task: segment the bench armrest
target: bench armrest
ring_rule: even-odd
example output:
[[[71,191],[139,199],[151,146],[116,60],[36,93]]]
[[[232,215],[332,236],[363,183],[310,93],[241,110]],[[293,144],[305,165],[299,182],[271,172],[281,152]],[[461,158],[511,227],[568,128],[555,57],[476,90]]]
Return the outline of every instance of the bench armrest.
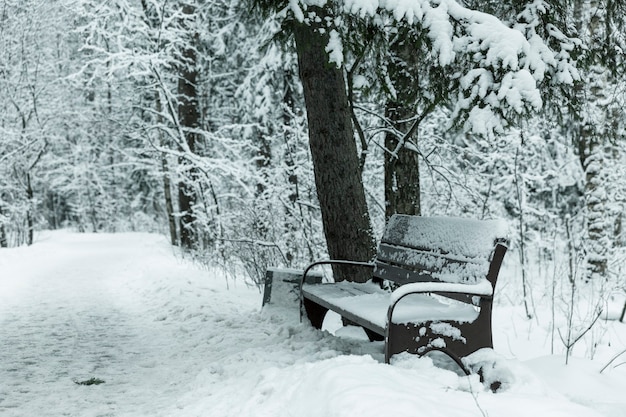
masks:
[[[321,265],[344,265],[359,266],[371,268],[375,268],[375,264],[371,262],[366,262],[343,260],[332,260],[322,260],[312,263],[306,267],[304,271],[300,280],[299,286],[300,300],[300,322],[303,318],[303,306],[304,298],[302,293],[302,289],[305,282],[306,277],[309,271],[315,267]]]
[[[486,298],[491,298],[493,295],[493,288],[491,284],[488,280],[484,280],[477,284],[468,284],[441,282],[418,282],[403,285],[392,292],[387,315],[387,322],[390,323],[396,306],[403,298],[411,294],[432,293],[455,293]]]
[[[307,275],[310,270],[317,266],[322,265],[334,264],[337,265],[343,265],[360,266],[365,267],[374,268],[375,264],[370,262],[364,262],[344,260],[320,260],[308,265],[304,271],[300,280],[300,292],[304,283]]]

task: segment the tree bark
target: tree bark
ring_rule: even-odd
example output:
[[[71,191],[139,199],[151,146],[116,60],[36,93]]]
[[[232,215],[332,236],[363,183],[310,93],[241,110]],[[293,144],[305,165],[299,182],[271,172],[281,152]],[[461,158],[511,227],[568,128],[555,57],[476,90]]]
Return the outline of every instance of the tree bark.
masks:
[[[33,192],[30,173],[26,173],[26,192],[28,207],[26,214],[27,222],[27,245],[32,245],[34,241],[34,222],[33,218],[34,202],[34,194]]]
[[[8,239],[6,229],[4,223],[0,223],[0,248],[4,248],[8,247]],[[0,203],[0,216],[2,216],[3,215],[2,206]]]
[[[166,157],[166,155],[162,154],[161,158],[163,177],[163,185],[165,204],[166,211],[166,215],[168,220],[168,224],[170,236],[170,241],[172,245],[176,246],[178,243],[178,239],[176,225],[176,220],[174,214],[172,195],[171,190],[171,186],[170,175]]]
[[[603,158],[602,146],[599,142],[599,135],[586,124],[580,128],[579,140],[586,144],[582,161],[585,172],[585,186],[584,190],[586,207],[586,223],[588,243],[587,248],[587,280],[595,277],[606,278],[608,270],[608,255],[611,244],[607,228],[608,220],[607,200],[602,167],[604,163]]]
[[[582,168],[585,172],[585,186],[584,190],[586,214],[587,241],[586,250],[587,261],[585,279],[599,278],[606,279],[608,270],[608,258],[611,245],[608,228],[610,221],[608,217],[607,198],[605,187],[606,177],[604,170],[604,147],[607,139],[615,137],[615,132],[611,130],[610,119],[607,106],[610,100],[607,94],[607,86],[610,86],[608,70],[602,64],[596,63],[587,70],[585,82],[578,87],[578,93],[586,102],[576,134],[576,139]],[[590,43],[594,45],[601,45],[606,36],[604,32],[607,16],[607,11],[602,3],[596,0],[586,1],[579,5],[577,18],[579,29],[585,31]],[[581,13],[582,7],[593,11],[590,21],[586,22]]]
[[[169,168],[167,160],[167,153],[161,153],[161,166],[163,182],[163,188],[166,214],[167,218],[171,244],[174,246],[178,245],[178,239],[176,219],[174,213],[174,208],[172,194],[172,188]],[[162,118],[161,114],[162,110],[162,103],[159,94],[155,94],[156,107],[158,122],[162,123]],[[164,147],[165,143],[163,136],[163,133],[159,131],[158,136],[160,145]]]
[[[415,215],[421,215],[420,194],[419,159],[417,153],[403,145],[395,155],[385,151],[384,169],[385,175],[385,204],[386,218],[389,219],[392,215],[397,213]],[[415,111],[406,109],[402,104],[395,102],[388,102],[386,108],[386,118],[395,123],[396,129],[401,132],[407,132],[410,128],[405,119],[414,116]],[[398,147],[399,138],[392,133],[386,133],[385,138],[385,148],[391,152]]]
[[[198,43],[198,35],[193,28],[189,28],[187,21],[183,21],[183,27],[188,31],[187,42],[182,51],[182,62],[179,69],[180,73],[178,83],[179,106],[178,111],[179,123],[184,133],[187,151],[195,152],[198,135],[196,131],[200,124],[200,113],[198,107],[197,79],[198,75],[195,45]],[[195,217],[194,212],[194,206],[197,198],[194,184],[197,179],[197,170],[191,166],[187,169],[189,176],[178,183],[178,193],[180,216],[180,242],[182,247],[189,249],[195,246],[197,238],[194,228]],[[195,7],[190,4],[184,4],[182,10],[184,19],[191,19],[195,12]],[[181,159],[181,164],[185,165],[189,163]]]
[[[385,147],[388,151],[385,155],[384,165],[385,175],[385,210],[387,219],[396,213],[414,215],[421,215],[419,163],[419,156],[415,149],[410,149],[407,142],[411,140],[416,146],[418,133],[413,124],[419,122],[407,120],[417,117],[420,121],[432,110],[433,106],[426,106],[422,91],[419,84],[420,59],[424,59],[416,52],[421,42],[411,30],[403,29],[390,42],[387,59],[387,71],[390,83],[393,87],[394,93],[387,101],[385,112],[386,119],[390,121],[397,133],[389,132],[385,134]],[[420,103],[425,107],[419,115]],[[408,137],[402,137],[412,131],[414,132]]]
[[[329,63],[329,56],[326,50],[330,33],[325,18],[330,16],[327,10],[317,7],[310,7],[307,11],[316,13],[321,22],[308,24],[302,23],[295,23],[294,31],[299,68],[299,73],[303,86],[309,130],[309,141],[314,169],[317,192],[329,256],[334,259],[368,261],[373,258],[375,251],[374,241],[359,166],[359,162],[343,72],[333,63]],[[333,271],[335,280],[365,281],[370,278],[361,270],[335,267]]]

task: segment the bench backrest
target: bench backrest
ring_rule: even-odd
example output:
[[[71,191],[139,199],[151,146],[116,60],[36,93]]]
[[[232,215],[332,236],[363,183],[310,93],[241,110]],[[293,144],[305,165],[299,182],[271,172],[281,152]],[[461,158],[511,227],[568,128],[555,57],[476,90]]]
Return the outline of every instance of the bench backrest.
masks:
[[[487,278],[494,288],[503,256],[506,251],[507,233],[505,224],[497,220],[479,220],[444,217],[429,217],[402,215],[393,215],[388,223],[378,249],[373,277],[403,284],[424,281],[437,281],[473,284]]]

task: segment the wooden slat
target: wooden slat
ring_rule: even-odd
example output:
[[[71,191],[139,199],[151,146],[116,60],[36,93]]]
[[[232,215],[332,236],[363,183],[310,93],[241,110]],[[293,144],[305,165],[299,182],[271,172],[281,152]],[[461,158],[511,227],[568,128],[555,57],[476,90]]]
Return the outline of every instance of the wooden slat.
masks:
[[[390,294],[372,285],[344,282],[336,284],[313,284],[303,286],[303,295],[305,299],[328,309],[336,312],[345,318],[378,334],[383,335],[386,324],[390,298]],[[408,320],[415,323],[431,320],[450,320],[459,319],[474,320],[479,314],[477,310],[465,303],[456,303],[448,300],[443,301],[434,296],[430,296],[426,294],[416,294],[409,297],[395,309],[394,320]]]
[[[497,241],[506,240],[506,227],[503,222],[496,220],[481,220],[447,217],[426,217],[395,214],[389,220],[381,241],[385,243],[429,251],[436,251],[440,253],[458,256],[486,258],[493,249]]]
[[[449,253],[443,253],[439,251],[424,249],[419,249],[386,242],[380,242],[377,253],[377,259],[379,259],[401,264],[419,266],[420,268],[433,269],[444,264],[458,262],[462,263],[467,262],[477,262],[479,260]]]
[[[459,275],[454,275],[455,279],[447,282],[462,282],[474,283],[479,279],[484,279],[487,274],[489,265],[485,260],[483,265],[478,262],[463,261],[456,257],[438,253],[381,243],[375,264],[374,277],[394,282],[399,285],[417,282],[444,282],[439,276],[446,271],[457,271]],[[475,298],[467,295],[454,293],[441,295],[466,303],[475,304]]]
[[[413,272],[393,265],[389,265],[381,262],[376,262],[376,266],[374,270],[374,275],[376,278],[389,280],[401,285],[418,282],[443,282],[435,278],[427,271]],[[441,293],[440,295],[466,303],[471,304],[476,304],[473,296],[455,293]]]
[[[375,263],[374,277],[395,282],[400,285],[416,282],[435,281],[430,271],[419,271],[417,272],[406,269],[400,266],[392,265],[377,260]]]
[[[401,266],[407,269],[415,271],[440,271],[445,267],[452,268],[450,267],[465,265],[472,265],[476,267],[482,267],[486,276],[488,266],[487,259],[471,259],[459,256],[454,256],[450,254],[443,254],[434,251],[420,250],[391,244],[381,243],[379,246],[376,259],[388,264]]]
[[[307,285],[303,286],[302,291],[304,297],[324,307],[337,313],[346,319],[360,326],[367,328],[380,335],[384,336],[385,332],[384,324],[386,309],[381,311],[379,316],[381,320],[377,323],[366,318],[357,311],[348,310],[340,306],[342,299],[352,298],[356,296],[373,294],[373,291],[368,291],[364,285],[355,285],[351,287],[334,284],[317,284],[315,285]],[[320,289],[324,290],[320,294]]]

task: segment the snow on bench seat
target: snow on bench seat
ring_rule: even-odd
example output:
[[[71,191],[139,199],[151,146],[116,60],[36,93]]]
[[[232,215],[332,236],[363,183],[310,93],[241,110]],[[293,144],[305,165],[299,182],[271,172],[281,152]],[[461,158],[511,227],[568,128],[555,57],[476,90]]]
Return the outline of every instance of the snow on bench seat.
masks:
[[[396,290],[401,292],[397,295],[383,290],[377,285],[371,283],[359,284],[341,282],[333,284],[305,285],[302,290],[306,298],[310,299],[325,307],[338,312],[347,319],[384,335],[387,322],[387,312],[393,298],[397,298],[404,293],[403,287],[411,287],[411,283]],[[394,312],[393,322],[398,324],[405,323],[417,323],[435,320],[455,321],[461,323],[472,322],[477,318],[479,313],[478,309],[469,304],[449,299],[438,298],[425,294],[412,294],[407,301],[399,305]],[[425,292],[429,290],[454,290],[452,286],[440,283],[438,288],[432,285],[424,288]],[[490,292],[491,286],[485,279],[485,285],[471,285],[481,292]],[[468,291],[468,285],[456,285]],[[422,284],[434,284],[432,283],[418,283]]]

